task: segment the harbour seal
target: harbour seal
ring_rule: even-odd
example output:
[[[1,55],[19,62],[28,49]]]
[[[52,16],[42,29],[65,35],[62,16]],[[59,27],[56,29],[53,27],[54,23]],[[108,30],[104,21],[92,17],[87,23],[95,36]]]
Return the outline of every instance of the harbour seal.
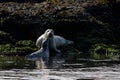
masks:
[[[45,59],[49,59],[49,39],[47,38],[45,38],[42,42],[40,50],[37,51],[32,53],[31,54],[26,56],[27,59],[36,60],[41,59],[39,58]]]
[[[49,45],[50,47],[49,48],[54,50],[59,53],[62,52],[56,48],[62,46],[65,46],[71,44],[75,43],[74,42],[69,40],[67,40],[64,38],[60,36],[56,35],[54,35],[54,33],[53,29],[48,29],[43,33],[45,34],[43,34],[39,37],[38,38],[36,42],[36,46],[40,48],[41,46],[42,41],[47,37],[49,38]]]

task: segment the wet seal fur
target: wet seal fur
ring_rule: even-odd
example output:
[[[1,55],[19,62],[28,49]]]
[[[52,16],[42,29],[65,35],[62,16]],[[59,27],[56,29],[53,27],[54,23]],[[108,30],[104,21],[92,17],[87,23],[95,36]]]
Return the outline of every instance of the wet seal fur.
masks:
[[[46,59],[49,59],[49,38],[45,38],[42,42],[40,50],[37,51],[32,53],[31,54],[26,56],[27,59],[33,60],[37,60],[41,58],[46,61]]]
[[[42,41],[47,38],[49,38],[49,45],[50,47],[48,48],[52,49],[57,52],[60,53],[61,51],[57,49],[57,47],[64,46],[71,44],[75,43],[74,42],[66,39],[60,36],[56,35],[54,35],[54,33],[53,29],[48,29],[43,33],[45,34],[43,34],[39,37],[38,38],[36,42],[36,46],[40,48],[41,48]]]

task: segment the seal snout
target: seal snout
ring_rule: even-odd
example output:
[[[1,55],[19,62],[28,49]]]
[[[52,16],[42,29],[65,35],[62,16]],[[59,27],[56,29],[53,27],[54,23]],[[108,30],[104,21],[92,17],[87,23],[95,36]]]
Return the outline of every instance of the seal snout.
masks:
[[[49,34],[49,37],[52,37],[54,35],[51,31]]]

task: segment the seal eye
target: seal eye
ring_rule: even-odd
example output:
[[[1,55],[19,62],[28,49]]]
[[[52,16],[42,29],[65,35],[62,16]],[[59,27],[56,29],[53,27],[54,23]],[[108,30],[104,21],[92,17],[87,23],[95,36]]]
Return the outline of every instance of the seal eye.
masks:
[[[48,32],[49,32],[49,30],[45,31]]]

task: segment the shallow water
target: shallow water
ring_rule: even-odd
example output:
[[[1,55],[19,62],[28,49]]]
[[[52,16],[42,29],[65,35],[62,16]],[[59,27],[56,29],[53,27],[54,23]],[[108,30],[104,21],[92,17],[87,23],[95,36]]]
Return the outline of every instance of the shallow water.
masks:
[[[81,59],[78,61],[71,62],[67,63],[63,58],[53,58],[51,62],[52,64],[53,65],[48,68],[50,69],[38,69],[38,68],[35,61],[26,60],[25,57],[13,56],[15,57],[9,57],[1,56],[0,59],[0,80],[120,80],[120,66],[119,61],[111,62],[112,63],[105,61],[95,61],[83,59]]]

